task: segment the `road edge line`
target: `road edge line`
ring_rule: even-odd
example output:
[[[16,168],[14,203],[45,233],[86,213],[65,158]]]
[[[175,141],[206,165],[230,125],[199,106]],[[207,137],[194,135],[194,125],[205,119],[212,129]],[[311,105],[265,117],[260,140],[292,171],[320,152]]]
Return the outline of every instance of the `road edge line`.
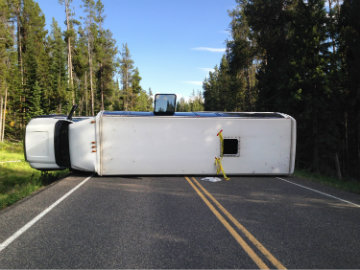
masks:
[[[47,214],[54,208],[69,196],[75,191],[93,177],[89,176],[80,183],[73,188],[60,198],[48,207],[35,217],[18,230],[8,238],[0,244],[0,252],[6,248],[8,246],[20,236],[30,228],[37,222]]]
[[[286,182],[300,187],[314,192],[322,195],[325,196],[341,201],[347,203],[356,207],[360,208],[360,205],[346,200],[340,198],[335,196],[318,190],[298,184],[282,178],[280,177],[275,177],[278,179]]]

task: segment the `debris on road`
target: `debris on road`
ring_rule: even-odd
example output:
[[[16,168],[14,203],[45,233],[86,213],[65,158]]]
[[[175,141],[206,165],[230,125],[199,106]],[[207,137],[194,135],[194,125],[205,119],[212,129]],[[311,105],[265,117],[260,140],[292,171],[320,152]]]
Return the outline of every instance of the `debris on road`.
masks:
[[[216,177],[208,177],[200,179],[203,181],[213,182],[217,182],[222,181],[220,178]]]

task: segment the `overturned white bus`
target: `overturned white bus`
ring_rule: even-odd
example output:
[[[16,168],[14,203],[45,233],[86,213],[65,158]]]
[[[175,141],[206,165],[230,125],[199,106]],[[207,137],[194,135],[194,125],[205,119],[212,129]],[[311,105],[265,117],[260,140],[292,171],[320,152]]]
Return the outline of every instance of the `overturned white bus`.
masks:
[[[155,101],[155,112],[100,111],[95,117],[79,117],[72,119],[72,113],[68,116],[50,116],[33,118],[26,127],[25,144],[25,153],[26,159],[34,169],[51,170],[69,168],[82,171],[95,172],[99,175],[215,175],[220,165],[227,175],[287,175],[292,174],[294,170],[296,146],[296,120],[290,116],[280,113],[256,113],[206,112],[174,112],[175,104],[172,95],[157,95]]]

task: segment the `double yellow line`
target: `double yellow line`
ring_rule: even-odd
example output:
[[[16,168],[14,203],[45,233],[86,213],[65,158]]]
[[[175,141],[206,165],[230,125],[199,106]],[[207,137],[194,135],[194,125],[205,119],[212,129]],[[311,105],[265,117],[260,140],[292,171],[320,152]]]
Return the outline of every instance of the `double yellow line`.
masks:
[[[184,177],[187,181],[213,213],[239,244],[254,262],[260,269],[270,269],[265,263],[247,243],[240,235],[232,225],[227,221],[225,217],[227,217],[232,223],[241,233],[245,235],[248,240],[263,254],[272,265],[278,269],[286,269],[286,267],[279,262],[249,231],[232,216],[211,194],[210,194],[193,176],[191,180],[189,177]],[[222,214],[215,208],[217,207],[222,213]],[[212,203],[208,200],[210,199]]]

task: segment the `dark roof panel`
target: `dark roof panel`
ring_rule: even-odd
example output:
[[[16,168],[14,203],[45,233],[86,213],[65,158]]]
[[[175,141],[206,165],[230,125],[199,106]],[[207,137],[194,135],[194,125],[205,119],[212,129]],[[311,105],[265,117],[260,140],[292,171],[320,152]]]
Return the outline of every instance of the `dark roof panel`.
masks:
[[[284,118],[283,114],[277,113],[255,112],[176,112],[172,117],[188,117],[192,118],[203,117],[226,117],[247,118]],[[155,116],[153,112],[145,112],[125,111],[104,111],[103,114],[105,116],[109,115],[110,116],[121,116],[142,117],[164,117],[162,116]]]

